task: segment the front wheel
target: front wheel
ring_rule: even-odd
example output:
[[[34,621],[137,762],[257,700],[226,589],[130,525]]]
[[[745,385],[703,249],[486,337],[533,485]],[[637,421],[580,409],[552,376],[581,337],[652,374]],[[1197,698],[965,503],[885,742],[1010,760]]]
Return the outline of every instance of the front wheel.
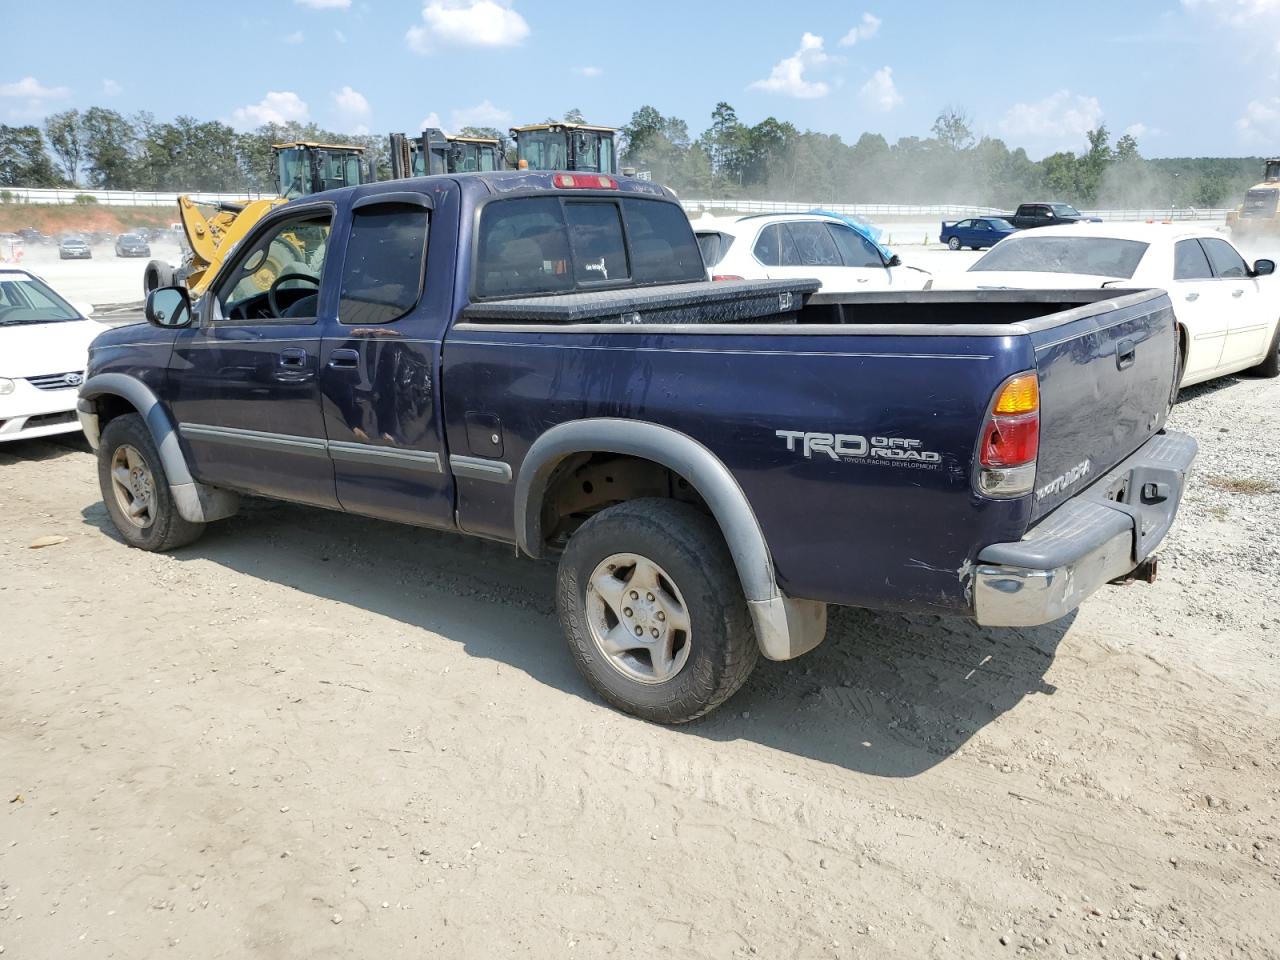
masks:
[[[1270,343],[1267,357],[1258,365],[1250,370],[1252,374],[1267,378],[1274,378],[1280,375],[1280,322],[1277,322],[1277,326]]]
[[[573,658],[589,684],[607,701],[626,712],[655,723],[686,723],[713,710],[738,690],[750,674],[758,658],[758,647],[734,564],[717,526],[707,515],[687,504],[665,499],[641,499],[620,504],[594,515],[575,532],[562,556],[558,570],[557,607]]]
[[[168,551],[195,541],[202,534],[205,524],[186,521],[177,510],[157,448],[146,424],[138,414],[129,414],[112,419],[102,431],[98,452],[98,472],[102,497],[113,524],[120,535],[129,545],[153,552]]]
[[[961,248],[961,243],[957,237],[952,237],[948,242],[949,249],[953,251],[959,251]]]

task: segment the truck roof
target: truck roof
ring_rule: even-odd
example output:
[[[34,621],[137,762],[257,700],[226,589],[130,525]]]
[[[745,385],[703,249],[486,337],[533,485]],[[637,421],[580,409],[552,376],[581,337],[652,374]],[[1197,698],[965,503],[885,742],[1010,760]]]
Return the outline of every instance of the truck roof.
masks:
[[[603,176],[595,173],[564,171],[505,170],[495,171],[443,174],[380,182],[340,188],[300,198],[291,203],[302,203],[320,197],[330,197],[348,194],[356,198],[386,193],[427,192],[435,185],[445,181],[456,181],[464,191],[506,195],[545,192],[569,192],[602,197],[621,194],[644,195],[675,201],[675,195],[667,188],[653,182],[606,174],[615,186],[611,188],[577,189],[558,185],[555,178],[566,175],[596,177]]]

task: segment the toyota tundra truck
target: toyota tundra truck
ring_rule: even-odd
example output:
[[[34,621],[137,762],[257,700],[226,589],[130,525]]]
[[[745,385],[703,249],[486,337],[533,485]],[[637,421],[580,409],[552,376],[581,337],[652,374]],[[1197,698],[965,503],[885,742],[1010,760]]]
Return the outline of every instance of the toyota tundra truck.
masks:
[[[989,627],[1035,625],[1063,617],[1103,585],[1153,577],[1155,550],[1171,525],[1197,448],[1190,438],[1163,429],[1176,387],[1176,335],[1168,296],[1156,290],[922,292],[823,296],[810,280],[709,282],[692,228],[671,192],[656,184],[598,174],[515,171],[428,177],[325,192],[276,208],[247,236],[196,303],[178,286],[151,292],[142,323],[105,332],[94,341],[78,414],[97,455],[101,492],[115,529],[128,545],[156,552],[186,546],[250,495],[502,541],[526,556],[557,560],[556,604],[571,655],[593,689],[615,706],[652,722],[688,722],[729,699],[763,657],[793,659],[823,641],[829,604],[969,617]]]

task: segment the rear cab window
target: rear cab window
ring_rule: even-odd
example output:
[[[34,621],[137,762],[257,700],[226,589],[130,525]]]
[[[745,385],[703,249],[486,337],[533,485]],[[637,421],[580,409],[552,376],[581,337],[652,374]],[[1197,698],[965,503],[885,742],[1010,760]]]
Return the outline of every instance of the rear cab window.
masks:
[[[479,220],[473,290],[475,298],[518,297],[589,291],[601,287],[704,281],[703,258],[689,222],[680,206],[665,201],[622,195],[597,197],[574,195],[503,198],[486,203]]]

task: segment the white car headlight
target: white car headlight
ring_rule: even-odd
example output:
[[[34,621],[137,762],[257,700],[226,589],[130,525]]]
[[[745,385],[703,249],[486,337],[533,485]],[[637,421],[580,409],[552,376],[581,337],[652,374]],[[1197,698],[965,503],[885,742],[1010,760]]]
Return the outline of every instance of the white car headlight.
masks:
[[[12,379],[0,378],[0,396],[11,394],[15,391],[15,383]]]

